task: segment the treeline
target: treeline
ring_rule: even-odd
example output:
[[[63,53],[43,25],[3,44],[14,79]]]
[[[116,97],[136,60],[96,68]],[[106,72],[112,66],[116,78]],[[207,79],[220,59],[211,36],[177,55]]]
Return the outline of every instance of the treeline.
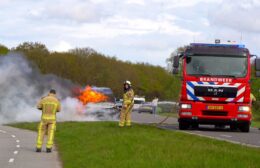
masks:
[[[135,64],[121,61],[114,57],[109,57],[99,53],[89,48],[78,48],[65,52],[50,52],[44,44],[39,43],[25,42],[12,49],[12,51],[21,52],[31,61],[37,65],[42,73],[47,74],[54,74],[60,77],[69,79],[82,86],[91,85],[101,87],[107,87],[111,88],[117,97],[121,97],[122,91],[123,81],[130,80],[133,84],[136,94],[151,99],[154,97],[158,97],[162,100],[174,100],[178,98],[180,87],[180,81],[161,67],[142,63]],[[0,53],[6,54],[7,47],[2,46],[0,49]]]

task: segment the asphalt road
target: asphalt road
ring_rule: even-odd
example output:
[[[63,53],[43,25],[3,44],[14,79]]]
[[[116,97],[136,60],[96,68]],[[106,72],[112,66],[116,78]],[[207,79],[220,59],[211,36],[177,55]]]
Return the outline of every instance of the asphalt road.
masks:
[[[35,142],[37,134],[34,132],[14,128],[5,126],[0,126],[0,167],[3,168],[60,168],[62,167],[59,160],[57,150],[56,152],[55,146],[52,153],[46,153],[44,149],[43,152],[39,153],[35,153]]]
[[[247,146],[260,148],[260,130],[259,130],[255,128],[251,128],[249,133],[245,133],[238,131],[232,131],[227,127],[224,129],[216,129],[212,126],[200,126],[200,128],[196,130],[192,130],[182,131],[183,132],[200,136],[216,139],[230,142]],[[164,120],[165,120],[163,123],[157,126],[159,127],[159,128],[172,130],[175,131],[180,131],[178,127],[178,122],[176,118],[168,118],[166,121],[165,119],[166,117],[155,115],[153,115],[148,113],[144,113],[138,114],[140,113],[133,112],[132,117],[134,122],[143,123],[159,123]]]

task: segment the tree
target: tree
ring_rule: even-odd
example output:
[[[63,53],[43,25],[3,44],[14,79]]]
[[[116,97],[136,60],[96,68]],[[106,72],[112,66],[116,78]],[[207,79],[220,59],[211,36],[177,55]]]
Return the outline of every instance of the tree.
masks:
[[[0,55],[6,55],[9,51],[9,49],[5,46],[1,44],[0,45]]]
[[[25,42],[23,43],[18,45],[14,50],[16,51],[31,52],[35,52],[35,51],[43,53],[48,54],[49,52],[47,48],[44,44],[37,42]]]
[[[178,55],[178,53],[181,53],[185,51],[188,46],[189,45],[185,45],[181,47],[179,47],[172,52],[169,57],[169,58],[166,59],[167,66],[167,70],[168,72],[172,72],[173,68],[173,60],[174,56]]]
[[[87,85],[101,87],[108,87],[112,89],[116,97],[122,97],[123,91],[122,87],[125,80],[130,80],[133,84],[134,90],[137,95],[145,96],[147,100],[151,100],[154,97],[158,97],[162,100],[176,100],[178,96],[180,88],[180,84],[179,79],[168,73],[164,68],[143,63],[135,64],[130,62],[126,62],[118,60],[114,57],[109,57],[99,53],[90,48],[78,48],[71,50],[68,52],[51,52],[50,54],[44,44],[38,43],[26,42],[16,47],[15,50],[23,52],[27,59],[31,62],[35,63],[43,74],[52,74],[68,79],[77,84],[81,85],[83,87]]]
[[[89,56],[93,54],[97,54],[97,53],[94,49],[87,47],[83,48],[77,48],[69,50],[69,53],[75,54],[79,56]]]

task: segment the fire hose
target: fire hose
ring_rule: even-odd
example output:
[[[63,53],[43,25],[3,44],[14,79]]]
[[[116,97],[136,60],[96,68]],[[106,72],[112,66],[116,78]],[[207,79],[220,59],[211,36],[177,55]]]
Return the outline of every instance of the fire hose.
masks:
[[[165,118],[155,125],[162,125],[170,116],[171,115],[167,115]]]
[[[168,115],[163,119],[159,122],[154,124],[158,125],[157,126],[161,125],[166,121],[168,121],[166,120],[172,116],[170,114]],[[112,107],[116,110],[118,110],[120,113],[120,108],[116,106]],[[179,109],[178,110],[178,105],[175,105],[175,111],[176,113]]]
[[[171,117],[170,114],[166,116],[166,117],[156,124],[157,126],[162,125],[166,120],[167,122],[167,119]],[[176,113],[179,109],[178,110],[178,105],[175,105],[175,111]],[[179,104],[179,103],[178,102],[178,104]]]

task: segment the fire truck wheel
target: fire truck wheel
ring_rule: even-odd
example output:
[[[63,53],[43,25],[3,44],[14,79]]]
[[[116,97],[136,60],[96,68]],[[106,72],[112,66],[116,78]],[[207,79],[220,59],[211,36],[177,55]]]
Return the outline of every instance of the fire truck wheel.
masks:
[[[250,124],[249,123],[246,123],[239,125],[239,128],[241,132],[249,132],[250,130]]]
[[[191,125],[187,122],[183,121],[179,121],[179,129],[182,130],[187,130],[190,126]]]

